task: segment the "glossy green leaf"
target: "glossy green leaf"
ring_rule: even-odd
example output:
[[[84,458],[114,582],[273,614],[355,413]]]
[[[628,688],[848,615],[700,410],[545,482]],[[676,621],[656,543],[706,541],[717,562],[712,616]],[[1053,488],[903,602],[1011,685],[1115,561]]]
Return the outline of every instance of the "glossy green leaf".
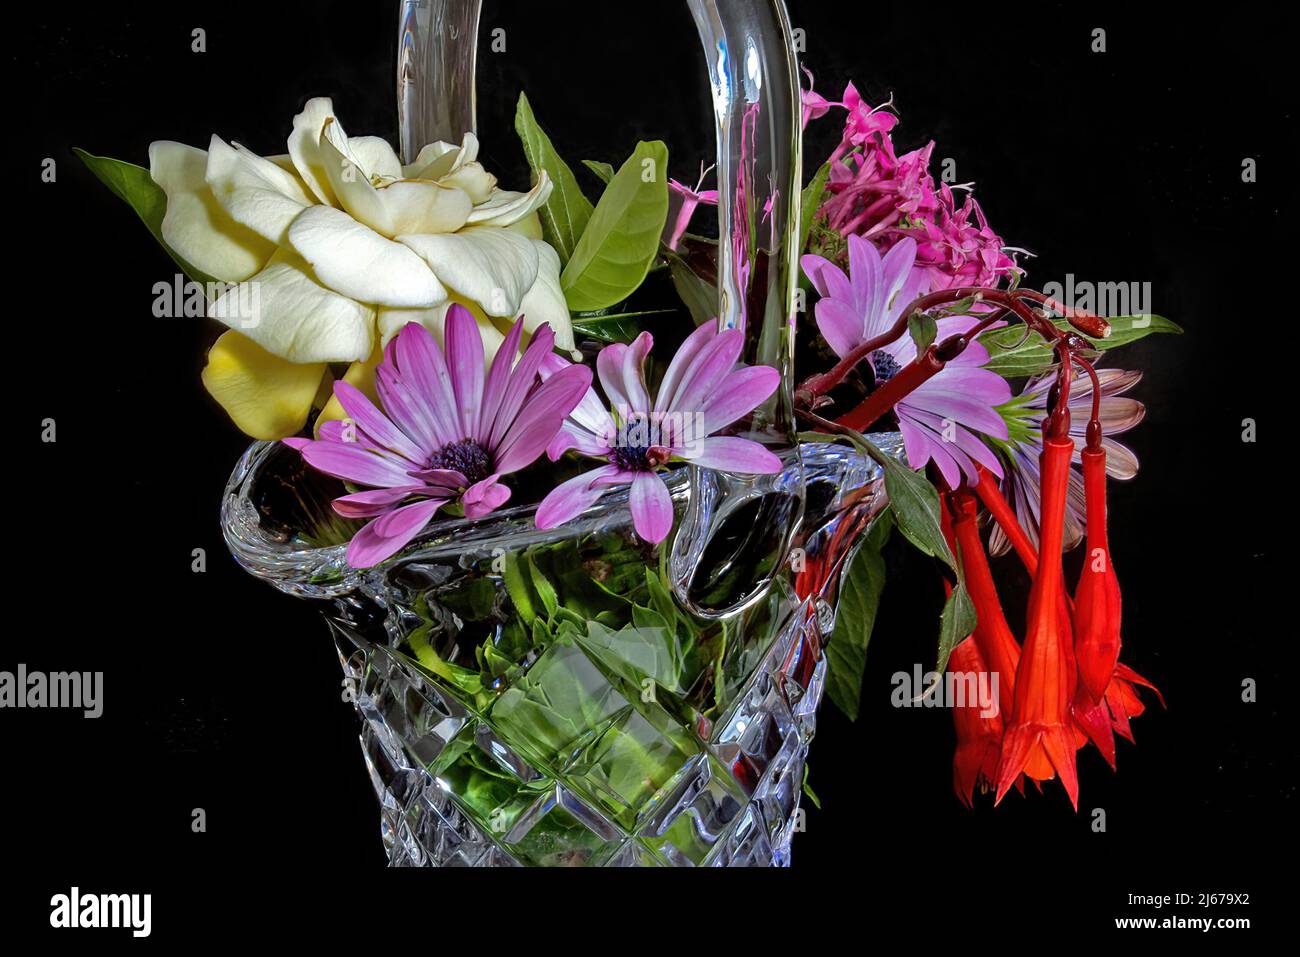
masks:
[[[575,335],[588,337],[606,343],[630,343],[652,323],[644,321],[649,317],[671,314],[676,310],[668,309],[657,309],[608,314],[586,318],[574,318],[571,323]]]
[[[157,240],[188,278],[206,287],[219,281],[195,268],[169,247],[162,237],[161,229],[167,203],[165,192],[152,178],[147,169],[127,162],[91,154],[75,146],[72,151],[95,175],[107,187],[134,210]]]
[[[984,332],[976,338],[989,352],[990,357],[983,367],[1008,378],[1038,375],[1054,363],[1053,352],[1040,336],[1032,333],[1027,336],[1024,326],[1016,324]],[[1112,331],[1110,336],[1104,339],[1085,338],[1099,351],[1107,351],[1131,343],[1153,333],[1182,334],[1182,328],[1172,321],[1162,316],[1125,316],[1108,318]],[[1060,328],[1078,332],[1064,319],[1055,319],[1055,324]]]
[[[580,189],[573,172],[553,147],[550,139],[537,122],[526,95],[521,92],[515,118],[515,129],[521,140],[527,160],[536,178],[544,169],[554,185],[549,198],[539,212],[546,240],[556,249],[563,265],[569,262],[592,216],[593,206]]]
[[[602,161],[587,160],[583,160],[583,165],[593,172],[604,184],[608,185],[615,175],[614,167],[610,164]]]
[[[832,702],[851,720],[856,720],[859,713],[861,688],[867,650],[885,581],[885,565],[881,552],[893,525],[888,509],[878,516],[854,553],[840,583],[835,628],[826,650],[828,662],[827,692]]]
[[[668,207],[667,176],[667,147],[660,141],[643,141],[618,171],[604,192],[561,275],[561,285],[571,311],[592,311],[607,308],[621,302],[640,286],[657,254]]]
[[[811,181],[804,187],[801,197],[800,229],[798,250],[801,255],[806,249],[808,238],[817,210],[821,203],[832,165],[827,161],[818,170]]]

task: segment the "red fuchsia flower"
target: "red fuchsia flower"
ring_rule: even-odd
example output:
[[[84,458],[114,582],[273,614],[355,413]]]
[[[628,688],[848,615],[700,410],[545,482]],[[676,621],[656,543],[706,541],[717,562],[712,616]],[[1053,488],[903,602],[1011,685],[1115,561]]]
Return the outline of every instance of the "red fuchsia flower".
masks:
[[[1136,686],[1142,686],[1150,689],[1155,693],[1162,707],[1166,707],[1163,696],[1156,686],[1123,663],[1119,663],[1105,694],[1106,704],[1111,716],[1114,730],[1129,741],[1135,743],[1130,724],[1130,719],[1141,715],[1146,709],[1136,691]]]
[[[967,807],[971,807],[975,789],[986,790],[993,784],[998,766],[1003,732],[1003,720],[1000,711],[989,714],[968,694],[960,704],[955,702],[952,708],[957,740],[953,761],[954,788],[958,797]],[[976,687],[981,677],[990,670],[982,655],[976,640],[971,635],[954,647],[949,657],[948,668],[966,688]],[[998,686],[998,696],[1003,695],[1003,689]]]
[[[1121,641],[1121,593],[1108,545],[1106,509],[1106,453],[1103,447],[1083,449],[1082,461],[1087,513],[1087,549],[1074,598],[1075,652],[1080,689],[1085,689],[1093,702],[1101,702],[1117,667]]]
[[[478,518],[505,504],[512,492],[499,480],[533,462],[546,449],[592,382],[590,369],[572,364],[541,382],[538,369],[552,350],[555,338],[548,325],[539,326],[519,362],[512,367],[525,323],[515,323],[484,378],[485,354],[477,323],[467,308],[454,303],[445,320],[445,356],[428,330],[416,323],[407,324],[389,344],[376,374],[382,412],[359,390],[344,381],[335,382],[334,391],[349,418],[323,424],[319,440],[285,439],[318,471],[371,489],[335,498],[333,509],[346,518],[371,519],[350,541],[346,556],[353,567],[371,567],[396,553],[425,528],[439,509],[457,504],[468,518]]]
[[[972,484],[977,480],[976,462],[1001,475],[999,459],[976,433],[1006,438],[1006,423],[994,408],[1010,399],[1010,388],[1000,376],[981,367],[989,360],[986,348],[972,341],[960,355],[894,406],[911,468],[918,469],[933,461],[950,487],[960,485],[964,474]],[[911,238],[900,242],[883,257],[871,243],[854,235],[848,239],[850,275],[822,256],[804,255],[800,264],[821,297],[814,308],[818,329],[837,356],[847,357],[857,346],[888,331],[916,298],[929,291],[927,274],[914,267],[916,244]],[[908,335],[872,352],[868,358],[877,387],[917,358],[916,342]],[[979,321],[975,316],[950,316],[937,320],[937,342],[966,331]]]
[[[597,374],[614,411],[612,416],[592,390],[587,391],[547,450],[553,461],[570,449],[605,461],[603,465],[563,483],[546,496],[536,512],[536,526],[546,530],[573,519],[617,485],[631,484],[630,508],[636,533],[647,542],[660,543],[671,529],[674,517],[671,496],[658,470],[674,459],[703,467],[752,474],[770,474],[782,471],[782,461],[758,442],[741,437],[714,435],[765,402],[780,384],[780,372],[768,366],[737,367],[745,333],[735,328],[719,332],[708,322],[689,335],[671,361],[652,402],[645,382],[644,362],[654,343],[650,333],[642,332],[630,346],[616,343],[603,348],[597,358]]]
[[[1008,464],[1000,492],[1013,509],[1030,543],[1037,549],[1040,511],[1038,461],[1042,445],[1039,425],[1045,412],[1048,394],[1055,372],[1051,370],[1027,382],[1020,394],[997,410],[1008,424],[1010,439],[997,444]],[[1122,395],[1141,380],[1142,372],[1113,369],[1097,369],[1102,394],[1099,408],[1108,476],[1120,480],[1134,479],[1140,466],[1134,452],[1113,438],[1141,423],[1146,411],[1142,402]],[[1065,550],[1074,549],[1083,539],[1086,508],[1084,485],[1080,474],[1072,468],[1069,478],[1063,540]],[[1092,406],[1092,383],[1088,376],[1073,378],[1070,391],[1071,436],[1083,441]],[[1005,554],[1012,545],[1000,523],[990,533],[990,551],[995,555]],[[1075,452],[1074,463],[1082,464],[1082,452]]]
[[[1064,602],[1064,584],[1060,554],[1069,466],[1074,444],[1067,436],[1045,438],[1041,463],[1043,512],[1042,547],[1029,598],[1026,636],[1016,676],[1013,708],[1004,736],[1001,758],[997,772],[997,802],[1001,800],[1021,772],[1042,781],[1043,756],[1059,776],[1077,810],[1078,784],[1075,759],[1076,737],[1070,708],[1076,681],[1069,618],[1061,613]]]

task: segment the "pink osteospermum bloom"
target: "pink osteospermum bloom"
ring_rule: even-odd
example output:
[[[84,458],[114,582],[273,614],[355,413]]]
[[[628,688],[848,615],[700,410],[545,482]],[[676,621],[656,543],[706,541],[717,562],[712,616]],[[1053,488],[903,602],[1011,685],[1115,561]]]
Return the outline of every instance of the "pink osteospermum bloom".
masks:
[[[781,460],[758,442],[740,437],[714,435],[756,408],[774,393],[781,379],[778,371],[768,366],[737,367],[744,334],[734,329],[719,332],[707,323],[691,334],[673,357],[653,402],[645,384],[643,364],[654,342],[650,334],[643,331],[631,345],[613,344],[600,351],[596,368],[605,393],[616,412],[614,417],[593,391],[589,389],[547,451],[553,461],[570,449],[605,463],[558,486],[543,500],[536,514],[537,528],[549,529],[570,520],[594,504],[613,486],[630,484],[630,507],[636,534],[653,545],[665,539],[673,524],[673,502],[659,470],[672,459],[704,467],[751,474],[770,474],[783,470]],[[562,370],[563,360],[550,359],[549,368]]]
[[[478,326],[468,309],[456,303],[447,311],[444,350],[421,324],[408,323],[388,345],[376,376],[382,412],[361,391],[345,382],[336,382],[333,389],[349,418],[323,424],[319,440],[285,439],[309,465],[326,474],[371,489],[338,497],[332,504],[337,513],[351,519],[372,519],[349,541],[347,560],[353,567],[370,567],[392,556],[412,540],[442,507],[459,503],[466,517],[479,518],[504,504],[512,493],[499,480],[538,459],[591,384],[591,370],[572,364],[543,381],[538,370],[552,350],[555,336],[547,325],[539,326],[518,364],[513,364],[525,324],[516,321],[485,376],[485,354]]]
[[[942,370],[896,404],[895,409],[910,467],[920,469],[932,460],[951,488],[960,485],[963,473],[971,485],[979,482],[975,461],[1002,475],[998,458],[976,432],[1004,440],[1008,437],[1007,424],[994,408],[1010,399],[1010,387],[1000,375],[980,367],[989,359],[986,348],[973,341]],[[868,240],[853,235],[848,238],[850,275],[831,262],[817,255],[805,255],[800,263],[821,297],[814,310],[818,329],[836,354],[843,358],[861,343],[887,332],[910,303],[931,289],[928,271],[915,267],[916,245],[910,238],[900,241],[883,257]],[[916,343],[906,335],[868,355],[877,384],[886,380],[917,358]],[[968,330],[980,320],[974,316],[952,316],[937,320],[937,342]]]
[[[1048,392],[1057,375],[1055,367],[1027,382],[1019,395],[1001,407],[1001,415],[1010,422],[1010,439],[1001,447],[1009,466],[1001,486],[1003,495],[1015,510],[1019,522],[1036,548],[1039,542],[1040,506],[1040,481],[1039,458],[1042,449],[1041,422],[1046,417]],[[1101,388],[1100,413],[1108,477],[1127,481],[1137,476],[1139,461],[1133,451],[1112,437],[1138,426],[1146,414],[1143,402],[1122,395],[1142,380],[1142,372],[1116,369],[1096,369]],[[1071,550],[1085,539],[1086,503],[1080,467],[1092,405],[1092,384],[1090,376],[1076,375],[1072,380],[1068,404],[1071,415],[1070,433],[1075,442],[1068,482],[1063,541],[1064,550]],[[990,534],[990,551],[997,556],[1010,550],[1010,542],[995,523]]]

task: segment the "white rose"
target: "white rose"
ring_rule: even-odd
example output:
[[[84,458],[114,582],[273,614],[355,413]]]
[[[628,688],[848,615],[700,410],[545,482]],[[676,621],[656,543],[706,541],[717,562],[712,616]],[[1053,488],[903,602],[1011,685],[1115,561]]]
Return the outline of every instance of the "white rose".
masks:
[[[386,342],[408,321],[420,321],[440,338],[446,310],[453,301],[468,305],[479,321],[490,359],[504,332],[522,312],[528,332],[548,321],[560,348],[574,348],[568,310],[559,285],[559,256],[542,240],[536,211],[548,198],[552,186],[544,171],[528,193],[503,190],[477,160],[478,140],[467,132],[460,146],[441,142],[428,145],[405,167],[382,137],[347,137],[327,98],[316,98],[295,117],[286,156],[262,157],[213,135],[208,152],[165,140],[150,145],[150,174],[168,195],[162,237],[179,256],[214,278],[237,285],[211,304],[210,315],[232,328],[212,347],[203,382],[245,432],[268,439],[299,431],[314,403],[326,394],[328,363],[353,363],[348,379],[367,382]]]

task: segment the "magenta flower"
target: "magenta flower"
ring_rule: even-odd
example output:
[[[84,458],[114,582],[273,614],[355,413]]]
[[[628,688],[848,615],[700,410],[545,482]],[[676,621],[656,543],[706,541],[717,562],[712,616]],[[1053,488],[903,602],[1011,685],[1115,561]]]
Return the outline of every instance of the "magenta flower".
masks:
[[[703,181],[709,170],[702,168],[699,180],[694,190],[675,179],[669,179],[669,209],[662,235],[662,239],[668,249],[675,251],[697,208],[700,204],[717,206],[718,200],[718,193],[717,189],[703,190]]]
[[[543,501],[535,514],[537,528],[548,529],[568,521],[598,501],[613,485],[631,484],[630,507],[636,534],[655,545],[666,537],[673,524],[673,505],[667,488],[658,471],[672,459],[704,467],[753,474],[776,473],[783,467],[779,458],[757,442],[740,437],[714,435],[760,405],[777,389],[781,375],[768,366],[736,367],[743,343],[743,333],[735,328],[718,333],[712,324],[704,324],[686,339],[668,366],[653,403],[646,387],[643,364],[654,342],[649,332],[642,332],[631,345],[615,344],[603,348],[597,359],[597,374],[613,409],[613,416],[590,389],[547,449],[552,461],[571,449],[606,463],[557,486]],[[562,373],[564,362],[555,358],[543,370],[543,375]]]
[[[1039,458],[1042,448],[1041,423],[1046,414],[1047,393],[1056,377],[1054,368],[1027,382],[1020,394],[999,409],[1009,423],[1010,438],[1000,445],[1009,466],[1001,487],[1004,496],[1012,506],[1026,534],[1037,548],[1039,537],[1040,493]],[[1140,465],[1134,452],[1111,437],[1134,428],[1146,416],[1144,403],[1121,395],[1140,381],[1142,372],[1113,369],[1097,369],[1101,390],[1100,413],[1108,476],[1122,481],[1136,477]],[[1089,376],[1078,375],[1072,379],[1069,405],[1071,416],[1070,434],[1075,441],[1072,465],[1081,466],[1081,452],[1086,442],[1086,429],[1092,407],[1092,384]],[[1067,551],[1077,546],[1085,536],[1086,504],[1081,470],[1071,467],[1068,486],[1063,545]],[[990,535],[990,551],[997,556],[1007,552],[1011,544],[995,522]]]
[[[982,366],[989,358],[986,348],[974,341],[960,355],[895,406],[910,466],[916,470],[933,461],[951,488],[959,486],[963,472],[972,485],[979,481],[974,461],[1002,475],[997,456],[975,432],[1006,440],[1007,424],[994,408],[1010,399],[1010,389],[1005,380]],[[804,255],[800,263],[821,297],[814,308],[818,329],[836,354],[845,358],[856,346],[887,331],[912,301],[929,291],[929,274],[915,265],[916,245],[910,238],[900,241],[883,257],[869,241],[857,236],[848,237],[850,276],[822,256]],[[906,335],[868,355],[877,385],[890,378],[918,356],[914,340]],[[978,322],[977,316],[954,316],[938,319],[937,342],[967,330]]]
[[[284,442],[301,451],[305,461],[321,472],[371,489],[338,497],[331,505],[346,518],[373,519],[351,539],[347,552],[349,565],[368,568],[392,556],[413,539],[443,506],[458,505],[469,519],[480,517],[503,505],[512,493],[499,479],[534,462],[556,436],[566,418],[589,387],[593,375],[585,366],[569,365],[542,381],[538,370],[553,348],[554,333],[543,323],[512,370],[525,323],[516,321],[484,377],[485,354],[477,324],[467,308],[455,303],[448,311],[445,326],[445,356],[428,330],[416,323],[407,324],[385,349],[385,357],[377,370],[377,388],[384,410],[377,409],[363,393],[346,382],[336,382],[333,388],[349,419],[323,424],[319,440],[288,439]]]
[[[831,106],[843,106],[848,113],[840,143],[831,155],[832,165],[824,200],[817,213],[829,228],[845,236],[856,235],[869,239],[884,252],[906,238],[917,240],[916,265],[929,271],[932,290],[959,285],[995,286],[1020,270],[999,236],[990,228],[973,196],[959,207],[949,186],[936,183],[928,170],[934,143],[898,157],[890,134],[898,119],[881,106],[870,109],[850,82],[839,105],[818,98],[812,116],[822,115]]]

